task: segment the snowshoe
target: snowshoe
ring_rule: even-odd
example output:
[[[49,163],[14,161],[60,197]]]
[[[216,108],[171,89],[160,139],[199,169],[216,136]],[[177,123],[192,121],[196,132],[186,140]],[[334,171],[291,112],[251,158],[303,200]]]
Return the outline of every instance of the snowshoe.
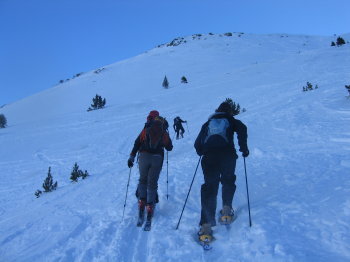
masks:
[[[211,248],[210,243],[216,239],[213,236],[213,232],[211,228],[211,224],[203,224],[200,229],[198,233],[198,239],[199,243],[203,246],[204,250],[210,250]]]
[[[227,225],[231,224],[234,220],[234,212],[232,208],[228,206],[224,206],[222,210],[220,211],[219,222],[222,225]]]

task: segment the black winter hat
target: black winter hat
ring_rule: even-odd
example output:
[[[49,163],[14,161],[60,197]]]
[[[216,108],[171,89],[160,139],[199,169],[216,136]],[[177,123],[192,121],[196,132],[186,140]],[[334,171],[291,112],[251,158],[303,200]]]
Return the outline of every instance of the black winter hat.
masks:
[[[231,105],[227,102],[222,102],[224,103],[221,103],[219,107],[216,110],[216,112],[222,112],[230,114],[232,114],[232,109]]]

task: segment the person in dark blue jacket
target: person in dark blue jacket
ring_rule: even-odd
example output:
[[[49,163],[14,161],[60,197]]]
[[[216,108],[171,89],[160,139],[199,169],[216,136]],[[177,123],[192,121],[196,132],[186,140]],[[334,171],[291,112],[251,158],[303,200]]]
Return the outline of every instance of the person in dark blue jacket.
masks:
[[[187,123],[187,121],[182,120],[178,115],[175,119],[174,117],[174,122],[173,126],[174,130],[176,133],[176,139],[179,139],[179,133],[183,139],[183,134],[185,133],[185,129],[183,128],[182,123]]]
[[[196,151],[199,156],[203,156],[201,163],[204,176],[204,183],[201,187],[201,212],[199,236],[205,235],[212,236],[212,231],[211,227],[216,225],[216,221],[215,216],[217,204],[217,195],[220,181],[222,185],[222,204],[223,206],[221,212],[220,223],[224,224],[228,224],[232,222],[234,217],[234,212],[232,208],[232,203],[236,188],[235,182],[236,180],[235,169],[238,156],[234,144],[234,133],[237,134],[239,149],[243,157],[247,157],[249,154],[247,143],[247,127],[240,121],[234,118],[231,105],[226,102],[222,102],[214,114],[210,116],[208,121],[203,125],[194,145]]]

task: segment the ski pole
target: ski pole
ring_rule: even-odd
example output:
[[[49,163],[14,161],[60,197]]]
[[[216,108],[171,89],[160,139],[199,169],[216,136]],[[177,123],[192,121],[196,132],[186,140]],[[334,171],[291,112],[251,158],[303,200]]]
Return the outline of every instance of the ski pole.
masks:
[[[251,217],[250,206],[249,195],[248,186],[247,173],[246,169],[246,165],[245,156],[244,158],[244,164],[245,174],[246,186],[246,190],[248,203],[249,219],[249,225],[251,228],[252,224]]]
[[[130,170],[128,180],[126,193],[124,206],[123,211],[122,220],[123,222],[124,215],[126,204],[128,192],[129,185],[131,173],[132,167],[130,167]]]
[[[185,201],[180,217],[178,223],[176,227],[176,231],[178,229],[183,213],[188,199],[193,183],[196,175],[199,164],[202,157],[201,155],[200,157],[195,171],[190,187]]]
[[[190,134],[187,122],[186,123],[187,129],[189,134]]]
[[[167,201],[169,196],[168,191],[168,151],[166,152],[167,160]]]

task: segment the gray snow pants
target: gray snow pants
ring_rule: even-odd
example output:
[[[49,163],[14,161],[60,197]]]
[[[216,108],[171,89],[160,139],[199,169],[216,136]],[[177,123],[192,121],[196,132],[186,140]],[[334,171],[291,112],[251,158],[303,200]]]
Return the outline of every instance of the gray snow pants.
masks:
[[[163,162],[163,158],[161,155],[148,153],[143,151],[139,156],[139,169],[140,175],[138,187],[138,195],[139,199],[146,199],[148,204],[155,204],[157,192],[159,175],[161,171]]]

